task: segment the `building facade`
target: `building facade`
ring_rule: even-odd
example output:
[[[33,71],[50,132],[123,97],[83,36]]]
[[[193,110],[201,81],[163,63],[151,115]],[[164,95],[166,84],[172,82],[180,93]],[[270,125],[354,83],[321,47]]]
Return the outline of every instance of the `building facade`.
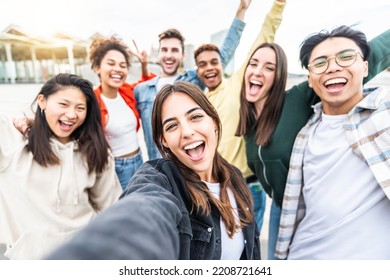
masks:
[[[16,25],[10,25],[0,33],[0,83],[40,83],[61,72],[79,74],[80,70],[79,67],[88,62],[88,42],[62,33],[58,33],[48,38],[43,38],[29,34]]]

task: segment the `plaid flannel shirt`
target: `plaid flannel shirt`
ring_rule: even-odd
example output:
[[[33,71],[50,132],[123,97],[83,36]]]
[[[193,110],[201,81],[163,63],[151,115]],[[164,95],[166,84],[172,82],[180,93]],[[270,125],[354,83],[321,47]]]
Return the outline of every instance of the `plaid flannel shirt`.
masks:
[[[383,88],[369,88],[364,90],[363,94],[364,98],[348,113],[348,117],[344,124],[346,138],[354,153],[364,160],[373,173],[379,185],[390,200],[390,94]],[[321,120],[322,103],[319,103],[314,106],[314,114],[298,134],[295,141],[290,161],[289,170],[283,201],[278,240],[276,248],[276,257],[284,259],[287,257],[289,247],[293,238],[294,233],[298,225],[305,215],[305,205],[302,194],[303,182],[303,160],[304,154],[308,140],[310,128]]]

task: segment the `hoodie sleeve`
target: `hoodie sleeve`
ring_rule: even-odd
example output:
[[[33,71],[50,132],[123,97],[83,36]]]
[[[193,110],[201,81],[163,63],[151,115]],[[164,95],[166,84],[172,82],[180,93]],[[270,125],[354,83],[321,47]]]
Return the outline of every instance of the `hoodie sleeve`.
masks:
[[[122,192],[122,189],[118,178],[115,171],[115,164],[114,157],[110,151],[109,158],[109,162],[105,170],[101,174],[97,176],[95,184],[89,191],[90,202],[93,206],[96,211],[99,212],[106,208],[107,208],[117,201]]]
[[[175,208],[170,199],[164,194],[153,196],[149,196],[138,194],[127,196],[92,220],[88,225],[77,234],[68,242],[47,256],[47,259],[68,260],[112,260],[127,259],[132,260],[151,259],[155,260],[160,259],[177,259],[179,250],[179,239],[175,223],[178,218],[180,213],[170,209]]]
[[[0,172],[4,170],[8,166],[15,151],[17,143],[23,143],[23,136],[20,132],[16,130],[12,122],[11,118],[4,114],[0,114],[0,136],[1,134],[0,141]]]

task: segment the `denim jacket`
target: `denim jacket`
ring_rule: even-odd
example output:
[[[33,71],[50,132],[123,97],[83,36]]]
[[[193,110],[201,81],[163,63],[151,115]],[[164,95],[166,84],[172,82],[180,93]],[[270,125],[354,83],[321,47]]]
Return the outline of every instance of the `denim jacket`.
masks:
[[[188,209],[192,208],[191,200],[183,178],[172,161],[162,158],[144,163],[134,176],[128,187],[122,195],[119,201],[95,218],[71,240],[50,254],[47,259],[147,259],[151,260],[164,259],[221,259],[221,240],[220,217],[217,209],[212,206],[210,216],[199,213],[189,213]],[[256,225],[254,221],[242,229],[245,242],[245,246],[241,259],[260,259],[260,250],[259,233]]]
[[[180,211],[182,216],[176,226],[180,245],[178,259],[221,259],[221,241],[220,216],[216,207],[212,206],[211,215],[205,215],[201,213],[189,213],[188,209],[192,209],[191,199],[180,172],[172,161],[163,158],[150,161],[144,164],[133,178],[131,183],[127,189],[122,195],[122,197],[135,195],[140,197],[144,196],[145,202],[154,196],[170,198],[165,192],[172,193],[175,199],[171,198],[176,204],[173,211]],[[247,259],[260,259],[260,251],[259,234],[254,222],[253,222],[246,227],[242,229],[245,241],[245,252],[243,252],[242,258]],[[162,213],[162,209],[157,209],[165,205],[154,203],[148,203],[148,207],[155,207],[155,213]],[[161,214],[160,220],[168,219]],[[176,238],[172,236],[169,238]]]
[[[151,120],[153,105],[157,92],[157,82],[160,77],[158,76],[148,81],[141,83],[135,87],[134,94],[137,105],[137,109],[140,115],[145,140],[148,153],[148,159],[150,160],[162,157],[159,152],[153,141],[152,132]],[[221,61],[223,65],[227,65],[232,58],[238,45],[245,26],[245,23],[237,18],[235,18],[232,23],[226,37],[220,50],[221,54]],[[197,85],[204,91],[205,87],[198,77],[195,69],[185,71],[178,76],[176,80],[192,82]]]

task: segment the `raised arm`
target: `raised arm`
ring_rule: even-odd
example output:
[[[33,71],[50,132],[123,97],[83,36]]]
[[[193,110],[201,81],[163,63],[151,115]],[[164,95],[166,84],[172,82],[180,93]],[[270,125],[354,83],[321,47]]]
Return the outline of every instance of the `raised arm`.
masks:
[[[250,5],[252,0],[241,0],[237,10],[236,15],[230,27],[222,45],[220,48],[221,58],[221,63],[225,66],[229,63],[233,56],[239,44],[245,25],[244,21],[245,14]]]
[[[265,42],[273,42],[275,37],[276,32],[280,25],[282,20],[282,15],[286,4],[286,0],[275,0],[271,9],[267,14],[262,25],[260,30],[248,53],[248,57],[247,57],[246,61],[248,61],[251,55],[256,48],[261,44]]]
[[[273,134],[270,145],[262,151],[268,151],[269,155],[277,153],[281,154],[279,159],[285,168],[279,168],[280,174],[278,178],[278,182],[270,182],[274,189],[284,190],[287,178],[291,153],[296,136],[303,126],[306,124],[313,112],[312,106],[321,100],[309,86],[307,80],[294,86],[287,91],[279,122]],[[369,75],[364,80],[365,84],[376,75],[390,67],[390,35],[390,30],[387,30],[370,41],[369,44],[371,48],[371,54],[368,59]],[[283,147],[282,154],[279,143],[283,142]],[[272,172],[269,166],[267,171]]]
[[[12,159],[12,156],[14,152],[15,148],[18,144],[23,142],[23,135],[15,129],[13,124],[11,118],[5,114],[0,113],[0,135],[1,133],[0,142],[0,172],[2,172],[9,164]]]
[[[242,21],[244,21],[245,14],[250,5],[252,0],[241,0],[238,8],[236,14],[236,18]]]
[[[168,221],[175,221],[175,213],[170,211],[171,207],[170,203],[163,195],[146,197],[134,195],[125,197],[98,216],[68,242],[50,254],[46,259],[69,260],[117,260],[121,259],[138,260],[177,259],[179,248],[179,240],[175,224]],[[161,204],[161,209],[157,212],[154,204]]]

